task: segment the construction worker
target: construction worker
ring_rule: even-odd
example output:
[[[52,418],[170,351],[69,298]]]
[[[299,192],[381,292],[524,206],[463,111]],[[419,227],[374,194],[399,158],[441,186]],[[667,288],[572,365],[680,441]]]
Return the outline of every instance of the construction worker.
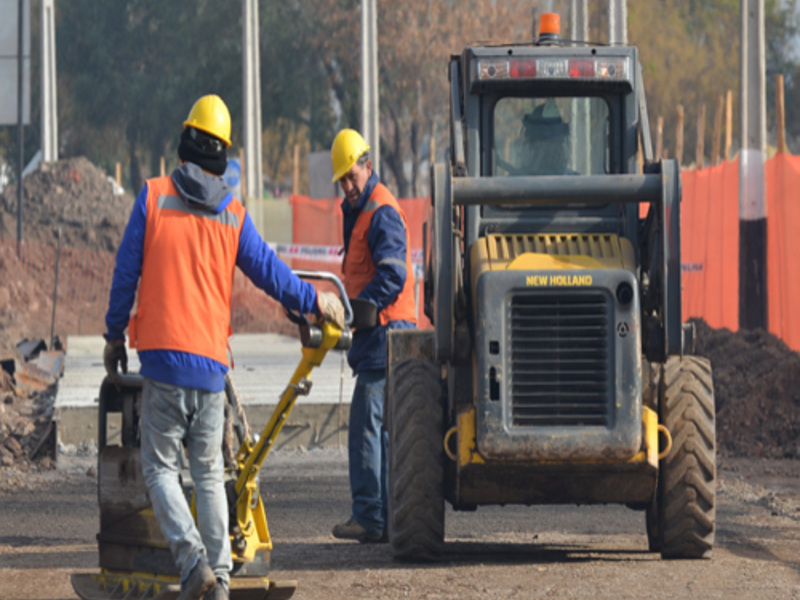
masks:
[[[348,361],[357,379],[351,403],[348,444],[352,510],[350,519],[333,527],[333,536],[342,539],[354,539],[363,543],[387,541],[386,459],[387,435],[383,427],[383,418],[387,329],[407,329],[416,327],[416,312],[409,235],[406,218],[396,199],[380,181],[373,169],[369,153],[370,148],[359,133],[345,128],[336,137],[331,150],[334,183],[339,182],[345,198],[342,204],[344,219],[344,282],[348,297],[366,300],[377,306],[377,320],[376,325],[355,330]]]
[[[181,165],[169,176],[150,179],[138,195],[116,259],[106,323],[104,362],[108,374],[127,370],[124,329],[128,326],[131,347],[137,349],[144,378],[141,407],[141,447],[144,476],[155,515],[180,572],[181,600],[226,600],[232,561],[228,528],[229,514],[223,479],[224,378],[228,368],[227,342],[229,335],[234,268],[238,266],[255,284],[286,307],[302,313],[313,313],[344,327],[344,308],[333,293],[317,293],[313,286],[297,278],[260,237],[243,206],[230,192],[221,176],[227,167],[226,148],[230,146],[231,120],[226,104],[216,95],[206,95],[196,101],[185,122],[178,149]],[[179,460],[185,443],[195,488],[197,527],[183,494],[179,478]],[[137,312],[128,320],[139,285]]]

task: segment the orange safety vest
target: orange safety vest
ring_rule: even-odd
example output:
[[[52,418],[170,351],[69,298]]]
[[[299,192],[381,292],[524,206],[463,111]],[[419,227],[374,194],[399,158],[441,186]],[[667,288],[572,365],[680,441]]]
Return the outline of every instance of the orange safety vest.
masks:
[[[244,207],[234,198],[222,212],[215,214],[190,207],[180,197],[170,177],[166,176],[147,180],[146,224],[142,267],[137,311],[129,323],[130,346],[139,350],[173,350],[207,357],[227,365],[228,339],[232,332],[230,326],[231,300],[234,272],[240,237],[246,214]]]
[[[394,320],[403,320],[417,323],[414,289],[414,274],[411,260],[409,231],[406,217],[393,195],[383,184],[378,183],[358,216],[352,232],[348,249],[343,262],[344,285],[349,298],[356,298],[375,276],[376,267],[372,259],[368,244],[368,234],[370,225],[376,210],[387,205],[397,211],[403,220],[406,240],[406,276],[405,285],[393,303],[379,313],[380,323],[385,325]]]

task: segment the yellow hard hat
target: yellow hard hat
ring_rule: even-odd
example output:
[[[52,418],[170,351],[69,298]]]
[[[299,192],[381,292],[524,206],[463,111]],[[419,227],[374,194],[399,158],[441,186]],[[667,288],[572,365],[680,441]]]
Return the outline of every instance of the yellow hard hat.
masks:
[[[332,182],[335,183],[345,175],[356,163],[361,156],[371,148],[359,133],[352,129],[344,129],[338,133],[333,143],[331,151],[331,156],[333,171],[333,178]]]
[[[184,128],[191,126],[222,140],[228,148],[231,144],[230,138],[231,132],[231,119],[229,111],[223,100],[217,95],[210,94],[199,98],[194,104],[184,124]]]

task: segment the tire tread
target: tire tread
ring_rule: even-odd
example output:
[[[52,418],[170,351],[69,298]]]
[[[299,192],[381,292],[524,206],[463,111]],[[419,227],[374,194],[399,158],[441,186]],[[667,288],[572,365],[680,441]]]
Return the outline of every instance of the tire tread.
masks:
[[[444,416],[441,381],[438,367],[433,362],[423,359],[410,359],[393,366],[392,385],[387,405],[389,415],[388,497],[389,540],[394,558],[411,561],[436,561],[441,554],[444,541],[444,480],[445,458],[442,444]]]
[[[713,380],[709,361],[699,357],[670,357],[663,369],[662,390],[660,405],[661,421],[669,430],[673,439],[672,449],[660,464],[658,501],[660,542],[662,558],[711,558],[715,527],[716,468],[715,453],[715,422]]]

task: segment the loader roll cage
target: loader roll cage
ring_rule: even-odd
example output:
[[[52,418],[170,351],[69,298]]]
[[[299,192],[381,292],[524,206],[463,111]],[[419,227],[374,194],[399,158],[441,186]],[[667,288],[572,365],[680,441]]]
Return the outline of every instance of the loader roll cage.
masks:
[[[432,167],[432,211],[424,233],[426,264],[426,313],[436,327],[436,360],[460,364],[467,356],[464,342],[470,317],[468,293],[470,270],[470,247],[483,236],[494,233],[515,234],[575,232],[589,234],[612,233],[629,239],[636,254],[642,299],[642,341],[646,358],[657,363],[684,352],[684,339],[681,308],[680,217],[680,167],[671,159],[654,163],[638,53],[634,47],[606,48],[602,50],[554,47],[534,49],[536,57],[566,61],[565,57],[599,61],[602,54],[626,65],[624,79],[600,81],[560,79],[528,81],[481,78],[481,61],[502,66],[504,59],[512,56],[527,60],[534,55],[528,48],[468,48],[450,61],[451,154],[448,161]],[[494,111],[498,101],[507,98],[602,98],[608,109],[606,174],[494,176]],[[439,239],[445,222],[452,223],[453,238]],[[639,174],[637,155],[640,146],[645,160],[644,174]],[[641,219],[639,203],[650,204],[646,219]]]
[[[651,360],[683,353],[683,332],[681,308],[680,211],[680,168],[675,160],[663,160],[657,163],[659,172],[642,175],[547,176],[525,177],[453,177],[449,163],[440,163],[434,166],[431,224],[426,227],[426,278],[433,286],[434,302],[425,309],[436,326],[436,359],[443,361],[451,360],[454,348],[455,308],[451,303],[464,283],[458,277],[463,267],[455,261],[460,255],[460,226],[455,207],[565,205],[577,203],[603,205],[611,203],[626,205],[650,204],[651,208],[641,227],[647,243],[642,251],[642,269],[650,279],[649,294],[661,296],[652,300],[652,306],[661,306],[658,324],[645,322],[644,341],[645,350]],[[436,239],[436,223],[442,223],[452,221],[456,233],[451,240]],[[428,260],[428,248],[434,249],[442,267],[437,273],[432,261]],[[645,293],[643,300],[644,312],[649,311],[648,299]]]

